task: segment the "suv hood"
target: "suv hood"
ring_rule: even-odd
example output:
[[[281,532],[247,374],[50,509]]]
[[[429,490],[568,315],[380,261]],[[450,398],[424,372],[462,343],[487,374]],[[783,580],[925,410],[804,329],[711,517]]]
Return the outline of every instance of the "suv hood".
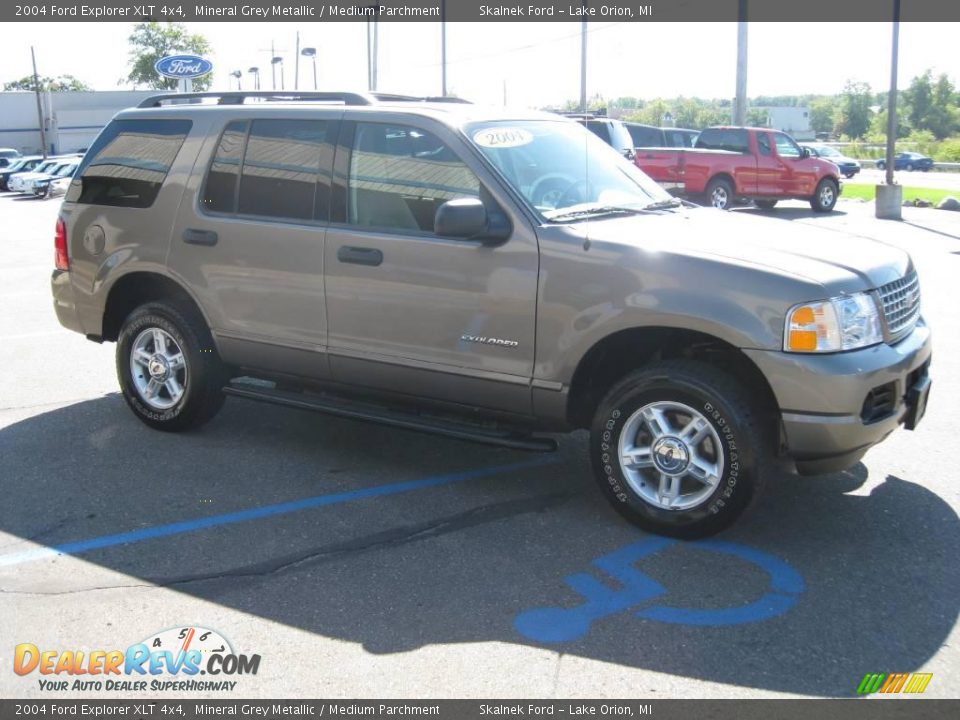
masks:
[[[726,262],[775,272],[822,285],[829,296],[872,289],[902,277],[911,266],[910,257],[905,251],[879,241],[788,220],[753,216],[740,213],[703,208],[685,209],[590,221],[580,226],[592,242],[609,242],[665,252],[721,259]]]

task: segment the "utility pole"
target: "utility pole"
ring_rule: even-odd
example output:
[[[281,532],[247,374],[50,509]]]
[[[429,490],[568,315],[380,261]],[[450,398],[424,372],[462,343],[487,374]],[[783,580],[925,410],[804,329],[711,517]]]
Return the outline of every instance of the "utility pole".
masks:
[[[747,77],[748,37],[747,20],[748,0],[738,0],[737,64],[736,77],[736,96],[734,105],[733,124],[741,126],[746,125],[747,113]]]
[[[31,54],[33,70],[34,86],[36,97],[37,111],[42,150],[43,159],[47,160],[47,151],[46,134],[44,124],[44,119],[41,100],[41,92],[35,57],[34,47],[31,45]]]
[[[447,43],[445,14],[446,4],[446,0],[441,0],[441,59],[442,75],[441,82],[442,96],[447,97]]]
[[[297,31],[296,36],[295,66],[295,78],[294,89],[298,91],[299,73],[300,42],[299,31]]]
[[[581,62],[580,85],[580,111],[586,114],[587,108],[587,22],[584,18],[581,23]],[[581,5],[586,10],[588,0],[582,0]],[[583,16],[586,17],[586,12]]]
[[[885,184],[876,185],[875,217],[885,219],[902,219],[902,187],[894,184],[894,162],[897,127],[897,101],[899,32],[901,0],[893,0],[893,17],[890,88],[888,92],[886,153],[885,158]]]

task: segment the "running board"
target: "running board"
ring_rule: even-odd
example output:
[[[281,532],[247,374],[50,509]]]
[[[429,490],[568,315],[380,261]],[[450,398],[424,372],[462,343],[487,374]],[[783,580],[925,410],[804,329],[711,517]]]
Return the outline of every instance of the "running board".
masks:
[[[367,421],[410,430],[423,432],[486,444],[533,452],[554,452],[558,446],[555,439],[522,434],[506,430],[487,429],[466,423],[421,416],[416,414],[316,395],[283,391],[273,388],[271,383],[256,380],[252,382],[234,381],[223,388],[226,395],[323,413],[339,417]]]

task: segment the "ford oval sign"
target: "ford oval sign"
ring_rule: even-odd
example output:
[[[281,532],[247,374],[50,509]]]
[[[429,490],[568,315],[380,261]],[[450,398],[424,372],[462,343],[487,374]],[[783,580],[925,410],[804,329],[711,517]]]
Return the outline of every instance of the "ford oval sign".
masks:
[[[212,62],[197,55],[175,55],[165,57],[157,61],[154,67],[159,74],[168,78],[181,79],[190,79],[200,77],[210,73],[213,68]]]

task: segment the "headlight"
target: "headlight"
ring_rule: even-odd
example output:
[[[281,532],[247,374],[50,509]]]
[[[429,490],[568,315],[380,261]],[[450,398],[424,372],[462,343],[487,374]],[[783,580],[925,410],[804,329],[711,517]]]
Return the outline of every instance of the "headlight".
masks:
[[[871,293],[858,293],[818,302],[806,303],[795,306],[787,313],[784,338],[784,351],[791,352],[817,353],[843,351],[866,347],[883,341],[879,309]]]

